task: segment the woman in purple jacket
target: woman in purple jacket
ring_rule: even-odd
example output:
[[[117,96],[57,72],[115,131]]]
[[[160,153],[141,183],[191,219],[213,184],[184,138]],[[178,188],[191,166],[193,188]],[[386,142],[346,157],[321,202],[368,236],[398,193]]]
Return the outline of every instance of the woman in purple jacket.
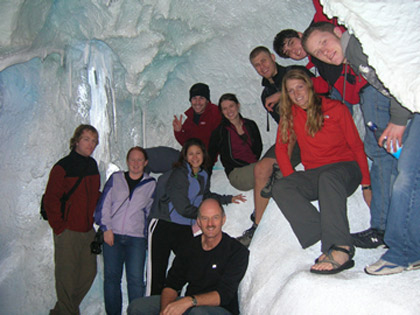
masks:
[[[105,306],[107,314],[121,314],[122,304],[121,281],[123,268],[125,264],[128,294],[129,302],[144,295],[144,287],[143,274],[147,243],[147,219],[152,203],[156,183],[154,178],[143,172],[148,162],[146,151],[140,147],[133,147],[128,151],[126,160],[128,167],[128,172],[119,171],[112,174],[106,183],[101,197],[95,211],[95,221],[104,232],[104,288]]]

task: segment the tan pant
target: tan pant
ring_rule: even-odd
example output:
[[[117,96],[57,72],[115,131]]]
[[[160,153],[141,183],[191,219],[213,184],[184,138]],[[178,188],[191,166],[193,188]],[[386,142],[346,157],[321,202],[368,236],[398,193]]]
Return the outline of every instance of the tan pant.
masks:
[[[96,255],[90,253],[90,243],[94,240],[95,232],[93,229],[87,233],[65,230],[59,235],[53,234],[54,238],[55,258],[55,274],[57,301],[54,309],[50,311],[50,314],[80,314],[79,306],[85,296],[89,290],[96,276]]]
[[[256,163],[253,163],[246,166],[238,168],[233,169],[230,173],[228,179],[232,186],[237,189],[241,191],[248,191],[254,188],[254,170]]]

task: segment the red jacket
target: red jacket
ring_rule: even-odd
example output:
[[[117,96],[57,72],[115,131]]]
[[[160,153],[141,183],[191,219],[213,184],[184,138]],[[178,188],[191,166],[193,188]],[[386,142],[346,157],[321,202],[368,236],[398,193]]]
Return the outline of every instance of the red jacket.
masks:
[[[174,132],[175,137],[182,147],[186,141],[191,138],[198,138],[203,141],[207,149],[209,143],[210,137],[213,130],[220,124],[221,120],[221,115],[219,110],[217,106],[213,103],[209,102],[205,109],[205,111],[201,114],[198,125],[193,122],[193,118],[194,112],[191,106],[184,114],[188,117],[183,124],[180,132]]]
[[[48,217],[48,221],[55,234],[60,234],[66,229],[79,232],[87,232],[91,230],[93,226],[93,214],[99,197],[100,179],[96,161],[90,157],[84,157],[73,151],[70,154],[56,163],[51,171],[44,198],[44,204]],[[64,193],[69,192],[82,174],[85,175],[77,188],[66,203],[64,218],[62,216],[60,199]]]
[[[310,136],[306,131],[306,124],[307,116],[306,111],[295,105],[292,106],[293,126],[301,152],[301,160],[306,170],[320,167],[324,165],[340,162],[349,161],[356,161],[360,168],[362,175],[362,184],[366,185],[370,185],[370,178],[367,160],[364,150],[364,146],[350,113],[344,104],[338,101],[322,97],[322,111],[324,115],[324,123],[322,129],[316,133],[314,137]],[[279,126],[275,150],[278,164],[283,175],[288,176],[294,172],[287,153],[288,145],[282,142]]]

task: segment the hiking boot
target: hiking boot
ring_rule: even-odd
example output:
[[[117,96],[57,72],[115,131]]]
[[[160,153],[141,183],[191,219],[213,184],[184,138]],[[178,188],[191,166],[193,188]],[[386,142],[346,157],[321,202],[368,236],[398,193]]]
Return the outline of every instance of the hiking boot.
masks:
[[[254,223],[255,223],[255,209],[250,216],[250,220]]]
[[[364,231],[352,234],[351,235],[351,236],[353,240],[353,245],[357,247],[364,248],[376,248],[380,246],[386,246],[384,242],[384,231],[378,230],[373,228],[369,228],[369,229]]]
[[[254,223],[253,225],[242,234],[242,236],[238,237],[237,240],[246,247],[248,248],[252,240],[254,234],[258,226]]]
[[[271,198],[272,196],[272,188],[275,181],[281,178],[282,178],[282,174],[277,163],[274,163],[273,166],[273,171],[271,175],[263,189],[261,190],[260,195],[264,198]]]

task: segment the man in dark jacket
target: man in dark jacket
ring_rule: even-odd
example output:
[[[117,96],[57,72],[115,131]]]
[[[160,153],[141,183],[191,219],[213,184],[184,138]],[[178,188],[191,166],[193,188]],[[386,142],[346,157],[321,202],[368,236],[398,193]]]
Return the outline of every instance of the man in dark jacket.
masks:
[[[258,46],[251,51],[249,58],[251,63],[256,71],[262,78],[262,85],[264,89],[261,96],[262,104],[267,113],[267,131],[269,131],[269,114],[278,123],[280,118],[279,111],[279,104],[281,96],[281,85],[284,74],[289,70],[295,68],[301,68],[307,71],[304,67],[296,66],[282,67],[275,62],[275,56],[265,46]],[[254,201],[255,209],[252,216],[253,220],[253,225],[238,238],[244,246],[248,246],[268,204],[271,193],[272,184],[275,178],[281,178],[281,173],[276,162],[276,158],[273,145],[267,151],[261,159],[255,166],[254,171]],[[292,157],[292,164],[295,166],[300,163],[300,155],[299,146],[291,143]]]
[[[95,234],[93,227],[93,214],[99,196],[100,178],[96,161],[90,157],[98,143],[98,131],[91,125],[79,125],[70,141],[70,154],[57,162],[51,170],[44,198],[44,204],[50,226],[53,230],[56,290],[57,300],[55,307],[51,310],[49,314],[78,314],[80,304],[90,288],[96,275],[96,256],[90,252],[90,245],[94,238]],[[69,197],[67,201],[63,201],[65,195]]]
[[[150,314],[185,314],[188,310],[188,314],[218,314],[222,315],[239,314],[238,297],[237,292],[239,284],[245,274],[248,263],[249,251],[237,241],[221,231],[226,218],[223,208],[216,199],[207,199],[200,204],[197,222],[202,231],[202,235],[195,238],[185,246],[183,251],[176,256],[172,266],[168,273],[165,286],[160,295],[137,299],[130,303],[127,313],[131,315]],[[179,293],[187,282],[188,286],[185,297],[178,297]]]

